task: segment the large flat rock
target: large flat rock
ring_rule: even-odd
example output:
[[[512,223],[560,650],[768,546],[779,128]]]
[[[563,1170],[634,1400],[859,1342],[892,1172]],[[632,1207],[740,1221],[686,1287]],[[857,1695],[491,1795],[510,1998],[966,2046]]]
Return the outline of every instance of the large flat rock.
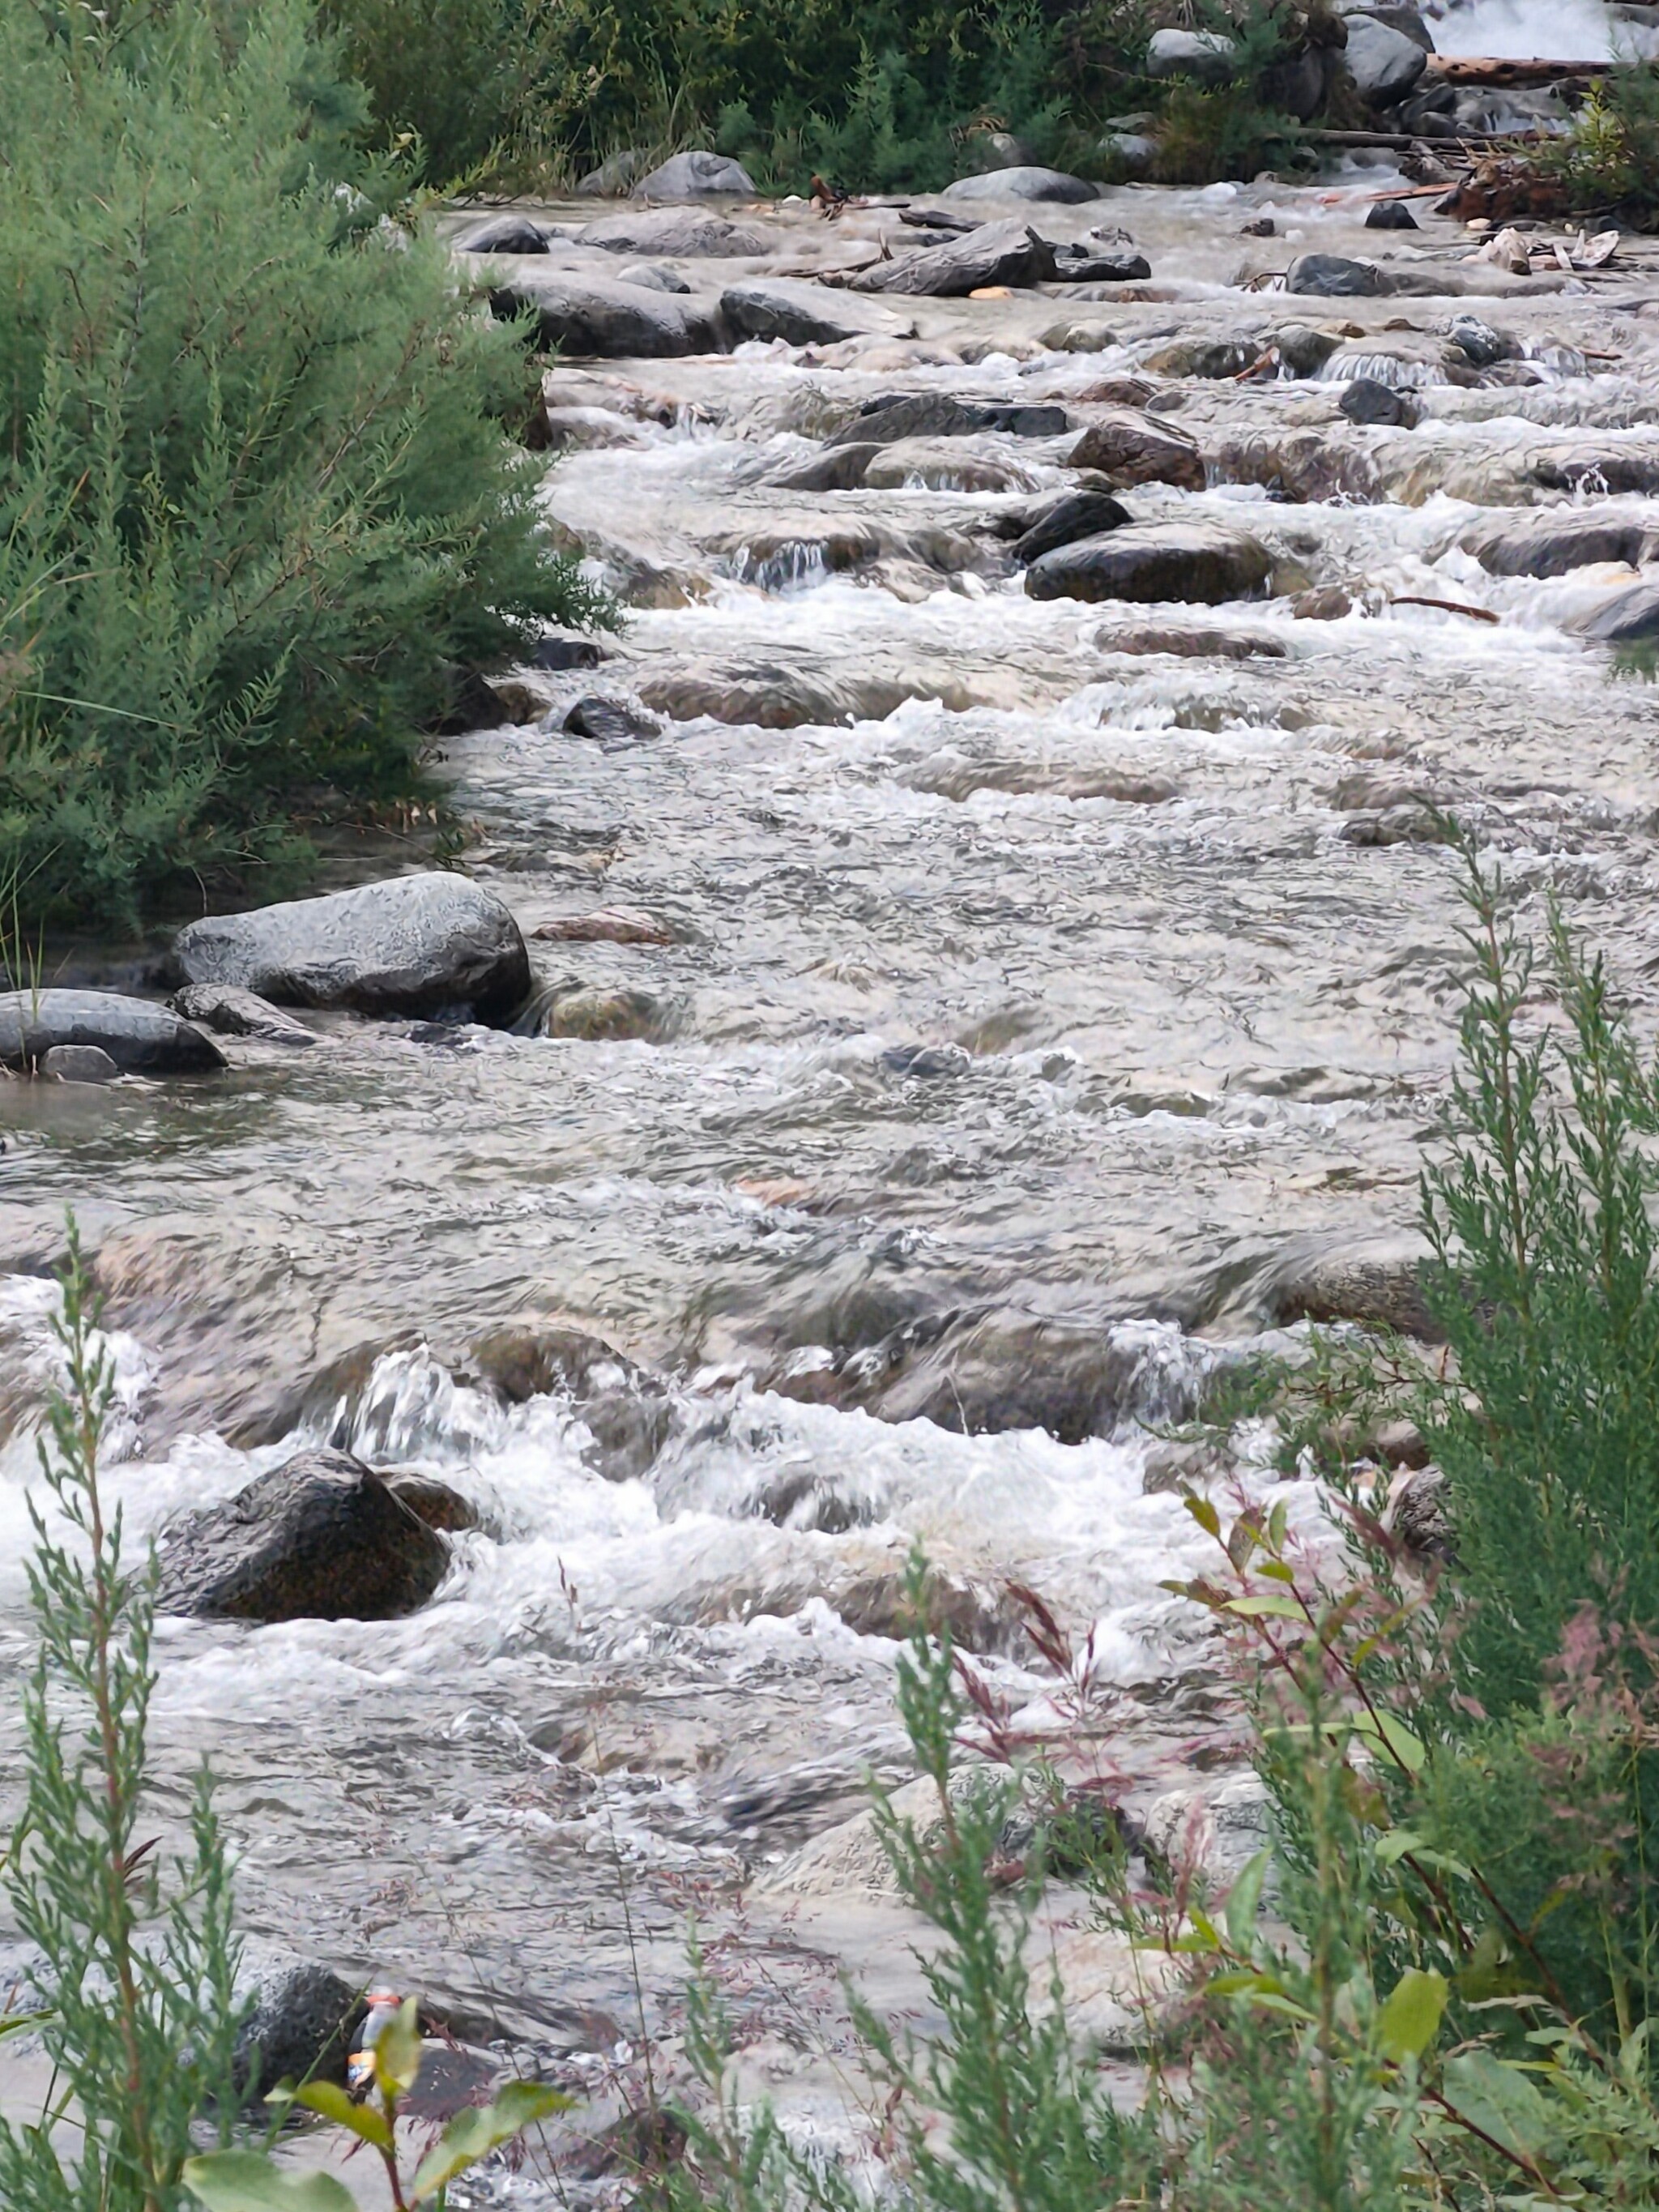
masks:
[[[118,1070],[150,1075],[210,1073],[226,1066],[225,1058],[210,1039],[168,1008],[117,994],[70,988],[0,994],[0,1064],[16,1069],[37,1068],[49,1052],[69,1046],[101,1048]]]
[[[906,337],[914,333],[914,321],[873,301],[807,281],[768,276],[726,287],[720,297],[720,311],[732,336],[739,339],[780,339],[794,345],[834,343],[858,336]]]
[[[529,961],[517,923],[501,902],[464,876],[434,872],[191,924],[175,939],[174,956],[186,983],[231,985],[279,1003],[345,1008],[372,1014],[430,1014],[463,1008],[484,1017],[507,1015],[525,998],[530,985]]]
[[[1030,287],[1054,280],[1057,271],[1056,247],[1019,219],[981,225],[963,236],[866,270],[852,280],[856,291],[940,297],[966,297],[975,291],[994,286]]]
[[[1266,585],[1272,570],[1271,556],[1259,541],[1246,532],[1204,520],[1133,525],[1059,548],[1039,557],[1026,571],[1025,589],[1031,598],[1213,604],[1253,596]]]
[[[542,344],[557,348],[567,356],[610,358],[662,358],[719,351],[723,343],[716,307],[711,300],[677,295],[600,276],[538,270],[521,271],[490,295],[497,313],[509,316],[528,309],[537,316]]]

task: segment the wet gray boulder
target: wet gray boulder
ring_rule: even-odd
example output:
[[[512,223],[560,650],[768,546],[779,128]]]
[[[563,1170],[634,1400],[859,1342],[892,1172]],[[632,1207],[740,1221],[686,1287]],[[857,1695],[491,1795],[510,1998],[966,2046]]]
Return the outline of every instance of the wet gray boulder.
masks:
[[[1314,253],[1299,256],[1291,263],[1286,275],[1285,289],[1288,293],[1325,297],[1376,296],[1390,289],[1382,273],[1374,264],[1335,255]]]
[[[224,985],[197,984],[176,993],[169,1003],[173,1011],[187,1019],[223,1035],[238,1036],[301,1047],[313,1047],[318,1041],[314,1032],[273,1004],[246,989]]]
[[[1272,1318],[1281,1324],[1304,1319],[1320,1323],[1352,1322],[1364,1327],[1386,1329],[1431,1344],[1443,1341],[1443,1334],[1430,1311],[1422,1290],[1419,1257],[1395,1247],[1335,1247],[1311,1255],[1304,1251],[1290,1254],[1275,1268],[1267,1286],[1267,1307]]]
[[[1376,201],[1368,210],[1364,227],[1375,230],[1415,231],[1420,228],[1408,204],[1402,199]]]
[[[817,492],[849,490],[861,488],[871,463],[885,450],[883,443],[865,438],[854,442],[830,446],[803,460],[787,464],[767,479],[776,488],[796,491]]]
[[[1354,13],[1346,16],[1347,39],[1343,59],[1361,97],[1374,108],[1388,107],[1407,97],[1427,67],[1427,55],[1422,46],[1406,35],[1370,15]]]
[[[1411,4],[1395,4],[1395,0],[1346,0],[1338,9],[1352,37],[1352,19],[1358,15],[1375,20],[1413,41],[1426,55],[1436,52],[1433,38],[1419,9]]]
[[[915,438],[955,437],[991,433],[1024,437],[1046,437],[1063,434],[1072,424],[1066,410],[1058,404],[985,402],[962,399],[945,392],[921,392],[878,395],[863,403],[857,415],[826,442],[831,447],[866,444],[885,445]]]
[[[975,290],[999,285],[1024,289],[1054,281],[1056,272],[1056,248],[1021,220],[1013,219],[981,225],[963,235],[863,270],[852,280],[852,289],[862,292],[940,297],[965,297]]]
[[[499,317],[510,318],[527,311],[536,315],[540,342],[569,358],[666,358],[722,350],[721,332],[714,303],[586,272],[539,271],[517,275],[513,283],[491,293],[491,306]]]
[[[21,1071],[39,1066],[55,1048],[87,1046],[100,1049],[119,1071],[154,1076],[211,1073],[226,1067],[225,1057],[210,1038],[168,1008],[115,993],[57,988],[0,994],[0,1065]]]
[[[1098,150],[1100,160],[1109,175],[1127,179],[1137,179],[1148,175],[1160,151],[1157,139],[1143,132],[1121,131],[1106,134],[1100,141]]]
[[[562,726],[567,733],[595,742],[607,750],[618,750],[660,735],[661,726],[655,717],[623,700],[595,695],[580,698],[566,714]]]
[[[1406,392],[1373,378],[1361,377],[1346,380],[1342,384],[1337,408],[1346,419],[1357,424],[1399,428],[1412,428],[1417,420],[1416,407]]]
[[[1060,547],[1130,525],[1133,518],[1116,499],[1106,493],[1087,489],[1064,493],[1030,514],[1025,527],[1012,548],[1014,562],[1024,567]]]
[[[962,178],[945,188],[940,197],[947,202],[973,204],[1010,198],[1025,202],[1078,204],[1098,198],[1098,187],[1076,176],[1041,167],[1018,165],[1002,167]]]
[[[523,215],[507,215],[488,222],[459,241],[459,250],[469,252],[523,255],[545,255],[549,251],[548,234]]]
[[[48,1050],[40,1064],[40,1073],[49,1079],[74,1083],[103,1084],[118,1079],[121,1072],[114,1060],[100,1046],[84,1044],[56,1045]]]
[[[720,312],[731,332],[739,339],[781,340],[792,345],[830,344],[859,336],[902,337],[915,328],[905,318],[878,304],[804,280],[766,277],[727,287],[720,297]]]
[[[678,153],[633,184],[630,196],[637,199],[679,200],[725,196],[755,197],[757,187],[738,161],[709,151],[699,150]]]
[[[321,1963],[300,1959],[270,1944],[250,1942],[245,1948],[237,1998],[252,2005],[237,2037],[233,2060],[234,2077],[241,2094],[255,2098],[284,2081],[324,2080],[344,2086],[354,2033],[367,2012],[362,1993]]]
[[[769,241],[757,232],[733,224],[719,215],[692,206],[634,209],[597,219],[576,233],[574,243],[617,255],[644,254],[683,258],[730,258],[759,257],[769,252]]]
[[[316,1449],[301,1452],[225,1502],[188,1516],[162,1533],[158,1602],[165,1613],[267,1625],[300,1619],[382,1620],[406,1616],[428,1601],[441,1582],[450,1558],[447,1543],[376,1472],[341,1451]]]
[[[1063,283],[1142,282],[1152,276],[1151,265],[1145,255],[1133,248],[1109,248],[1083,242],[1060,245],[1055,248],[1055,281]]]
[[[676,270],[662,263],[629,262],[617,272],[619,282],[647,289],[657,290],[679,296],[689,296],[693,288]]]
[[[529,962],[519,927],[502,902],[464,876],[433,872],[190,924],[174,940],[174,958],[187,984],[231,985],[284,1004],[345,1008],[365,1013],[428,1015],[463,1007],[484,1018],[509,1013],[530,988]]]
[[[1565,575],[1577,568],[1606,562],[1624,562],[1634,567],[1659,556],[1659,526],[1642,517],[1603,515],[1594,510],[1563,508],[1534,511],[1498,524],[1483,523],[1467,529],[1457,541],[1489,573],[1498,576],[1545,578]]]
[[[1255,595],[1267,585],[1273,564],[1266,548],[1247,532],[1205,520],[1135,524],[1056,549],[1039,557],[1025,572],[1025,590],[1032,599],[1217,604]]]
[[[1149,42],[1146,59],[1146,74],[1158,80],[1184,76],[1203,85],[1214,86],[1231,82],[1239,64],[1237,42],[1222,33],[1166,28],[1155,33]]]
[[[1206,487],[1204,459],[1195,442],[1161,419],[1127,409],[1103,413],[1085,428],[1066,457],[1071,468],[1092,470],[1107,477],[1115,489],[1158,481],[1198,492]]]
[[[1589,641],[1620,646],[1638,644],[1659,639],[1659,583],[1641,583],[1618,592],[1594,610],[1563,625],[1567,630]]]

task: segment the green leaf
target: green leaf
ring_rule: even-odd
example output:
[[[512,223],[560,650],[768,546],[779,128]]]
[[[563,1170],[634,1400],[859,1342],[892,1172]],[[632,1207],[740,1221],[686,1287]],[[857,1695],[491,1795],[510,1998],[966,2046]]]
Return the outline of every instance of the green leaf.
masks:
[[[1397,2063],[1420,2058],[1437,2036],[1447,2001],[1447,1984],[1440,1973],[1413,1968],[1404,1972],[1383,2006],[1378,2021],[1379,2042],[1384,2056]]]
[[[243,2151],[223,2151],[190,2159],[182,2168],[182,2181],[209,2212],[357,2212],[355,2198],[338,2179],[324,2173],[291,2174],[282,2172],[265,2154]]]
[[[416,2203],[437,2192],[460,2173],[537,2122],[570,2107],[573,2100],[544,2084],[520,2081],[507,2085],[492,2106],[463,2111],[451,2120],[440,2140],[420,2165],[414,2178],[410,2201]]]
[[[1224,1917],[1230,1945],[1236,1954],[1248,1958],[1251,1950],[1263,1883],[1273,1855],[1271,1847],[1265,1847],[1252,1856],[1234,1883],[1227,1899]]]
[[[1267,1531],[1267,1547],[1275,1553],[1282,1552],[1285,1541],[1288,1522],[1288,1502],[1282,1498],[1273,1506],[1268,1519]]]
[[[1293,1598],[1268,1593],[1229,1600],[1226,1608],[1231,1613],[1245,1617],[1273,1616],[1303,1622],[1306,1618],[1303,1607]]]
[[[1459,2117],[1514,2155],[1534,2161],[1550,2138],[1550,2117],[1545,2100],[1526,2074],[1481,2048],[1455,2054],[1445,2063],[1443,2076],[1443,2094]]]
[[[1218,1540],[1220,1537],[1220,1524],[1218,1514],[1214,1504],[1207,1498],[1187,1491],[1182,1494],[1185,1509],[1200,1527]]]
[[[294,2094],[294,2100],[353,2133],[378,2149],[389,2151],[393,2146],[392,2131],[383,2112],[376,2107],[354,2100],[344,2087],[331,2081],[316,2080],[305,2082]]]
[[[1422,1850],[1424,1839],[1414,1832],[1402,1829],[1393,1829],[1379,1838],[1373,1848],[1378,1864],[1391,1867],[1408,1854],[1413,1854]]]
[[[1426,1750],[1421,1741],[1394,1715],[1386,1711],[1375,1715],[1364,1711],[1353,1717],[1353,1732],[1374,1746],[1379,1745],[1403,1771],[1413,1775],[1420,1771],[1426,1759]]]
[[[420,2070],[422,2041],[419,2027],[416,2000],[412,1996],[405,1999],[392,2020],[381,2031],[373,2050],[375,2081],[384,2094],[395,2097],[412,2088]]]
[[[1294,1586],[1295,1571],[1281,1559],[1270,1559],[1260,1563],[1255,1571],[1263,1577]]]

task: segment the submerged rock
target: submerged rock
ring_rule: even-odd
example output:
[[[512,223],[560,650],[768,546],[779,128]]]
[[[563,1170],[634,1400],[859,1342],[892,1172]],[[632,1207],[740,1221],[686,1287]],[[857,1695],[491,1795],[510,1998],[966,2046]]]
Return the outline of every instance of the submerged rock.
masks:
[[[1078,177],[1044,167],[1023,165],[1013,165],[963,178],[946,187],[941,196],[945,201],[973,204],[1008,198],[1027,202],[1076,204],[1094,200],[1099,197],[1097,187]]]
[[[264,1625],[299,1619],[382,1620],[412,1613],[433,1595],[448,1566],[449,1553],[442,1539],[372,1469],[341,1451],[313,1449],[260,1476],[229,1501],[189,1516],[162,1534],[159,1603],[163,1612]]]
[[[40,1073],[47,1079],[72,1083],[100,1084],[117,1079],[121,1071],[113,1059],[100,1046],[82,1044],[56,1045],[47,1051],[40,1063]]]
[[[319,1041],[314,1032],[266,1000],[248,990],[227,985],[194,984],[175,994],[170,1003],[173,1010],[185,1018],[222,1034],[250,1037],[301,1047],[313,1046]]]
[[[1273,565],[1267,550],[1249,534],[1218,523],[1176,521],[1133,525],[1047,553],[1027,569],[1024,587],[1031,598],[1217,604],[1255,594],[1267,584]]]
[[[231,985],[283,1003],[345,1008],[369,1014],[430,1014],[464,1006],[485,1018],[509,1012],[530,988],[529,963],[519,927],[502,902],[463,876],[435,871],[191,924],[174,939],[174,957],[189,984]]]
[[[1457,542],[1491,574],[1502,576],[1555,577],[1580,567],[1614,562],[1637,566],[1659,554],[1659,525],[1644,517],[1601,515],[1595,512],[1561,508],[1530,513],[1498,524],[1484,523],[1466,529]]]
[[[225,1057],[208,1036],[167,1008],[114,993],[55,988],[0,994],[0,1065],[21,1071],[40,1067],[54,1049],[94,1047],[106,1055],[118,1071],[151,1075],[205,1073],[226,1067]]]
[[[994,433],[1024,437],[1063,435],[1072,421],[1064,407],[1053,404],[1013,404],[965,400],[944,392],[923,392],[880,395],[862,404],[857,415],[828,441],[831,448],[845,445],[885,444],[915,438],[955,437]]]
[[[592,695],[577,701],[565,716],[562,725],[565,732],[597,742],[608,750],[618,749],[660,735],[661,725],[655,717],[623,700]]]
[[[769,241],[757,232],[735,225],[720,216],[692,208],[665,208],[627,211],[598,219],[576,234],[574,243],[620,255],[660,255],[679,258],[750,258],[766,254]]]

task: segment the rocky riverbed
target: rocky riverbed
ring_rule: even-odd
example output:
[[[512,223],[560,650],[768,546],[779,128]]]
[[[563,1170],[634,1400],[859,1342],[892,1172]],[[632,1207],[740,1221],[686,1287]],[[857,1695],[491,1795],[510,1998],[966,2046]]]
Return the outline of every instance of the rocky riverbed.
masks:
[[[1040,1720],[1053,1692],[1005,1589],[1015,1575],[1097,1648],[1095,1727],[1142,1813],[1171,1822],[1208,1802],[1215,1850],[1251,1832],[1248,1796],[1205,1749],[1213,1693],[1201,1635],[1159,1581],[1201,1561],[1155,1431],[1261,1334],[1313,1315],[1413,1318],[1407,1261],[1423,1145],[1449,1072],[1463,958],[1453,871],[1421,802],[1454,808],[1542,915],[1547,897],[1607,952],[1644,1024],[1658,968],[1652,905],[1659,699],[1615,672],[1607,641],[1659,629],[1659,246],[1628,241],[1607,267],[1515,277],[1421,196],[1416,229],[1365,220],[1393,170],[1353,170],[1317,186],[1126,187],[1083,203],[975,195],[827,220],[800,206],[524,210],[544,251],[490,255],[502,304],[530,301],[566,356],[549,375],[538,434],[558,452],[547,509],[630,618],[599,647],[550,640],[538,664],[498,681],[478,726],[445,743],[464,866],[483,894],[451,900],[467,961],[452,989],[411,981],[409,923],[192,931],[173,970],[151,953],[54,977],[177,1005],[227,1064],[161,1073],[113,1035],[103,1080],[0,1085],[0,1670],[12,1686],[28,1654],[21,1561],[54,1259],[71,1202],[95,1259],[120,1377],[112,1476],[131,1527],[155,1533],[238,1494],[302,1449],[343,1451],[465,1510],[440,1522],[429,1601],[383,1620],[168,1617],[158,1638],[158,1825],[179,1819],[205,1751],[239,1855],[251,1929],[360,1983],[372,1971],[426,1994],[474,2042],[509,2040],[606,2098],[647,2021],[672,2039],[688,1912],[721,1937],[750,2065],[815,2126],[843,2135],[835,1968],[870,1972],[879,1996],[911,2003],[901,1916],[858,1813],[865,1770],[908,1771],[889,1698],[904,1556],[920,1537],[953,1620],[998,1682]],[[1045,250],[939,298],[901,276],[974,221]],[[1075,1930],[1075,1984],[1109,2042],[1122,2037],[1110,1962]]]

